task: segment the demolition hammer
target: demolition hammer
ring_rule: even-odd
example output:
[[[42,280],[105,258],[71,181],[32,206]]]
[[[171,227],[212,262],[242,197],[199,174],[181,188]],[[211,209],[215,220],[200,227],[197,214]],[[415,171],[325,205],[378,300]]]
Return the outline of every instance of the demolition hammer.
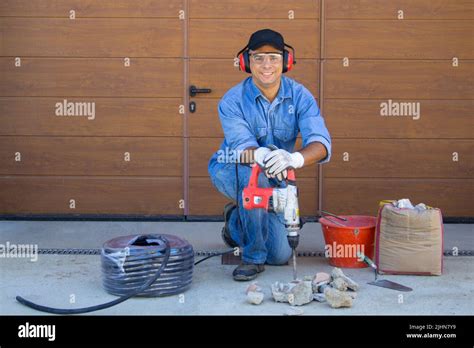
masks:
[[[252,170],[248,185],[243,190],[242,194],[244,208],[249,210],[251,209],[262,208],[269,212],[279,213],[283,213],[288,241],[293,253],[292,255],[293,261],[293,279],[297,280],[296,261],[296,251],[299,241],[299,232],[301,225],[299,214],[298,199],[298,191],[296,183],[295,173],[293,169],[288,169],[287,183],[287,187],[283,188],[276,187],[266,188],[258,187],[258,177],[262,170],[258,164],[255,164]]]

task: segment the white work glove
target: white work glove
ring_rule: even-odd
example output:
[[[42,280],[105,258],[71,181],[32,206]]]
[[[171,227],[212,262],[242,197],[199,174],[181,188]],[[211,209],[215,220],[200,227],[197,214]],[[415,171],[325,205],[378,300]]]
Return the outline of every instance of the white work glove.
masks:
[[[264,161],[265,157],[272,151],[267,147],[260,147],[255,150],[254,151],[254,159],[257,164],[262,168],[264,168]]]
[[[271,178],[277,178],[277,180],[282,181],[287,178],[287,170],[292,168],[294,169],[301,168],[304,164],[304,159],[303,155],[299,152],[290,153],[285,150],[281,149],[277,149],[269,153],[264,159],[265,169],[268,174]]]

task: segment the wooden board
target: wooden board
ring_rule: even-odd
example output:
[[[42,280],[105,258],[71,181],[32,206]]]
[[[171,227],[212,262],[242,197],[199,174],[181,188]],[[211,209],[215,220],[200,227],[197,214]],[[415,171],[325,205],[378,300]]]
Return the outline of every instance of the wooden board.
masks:
[[[73,20],[65,18],[0,18],[0,30],[3,35],[2,55],[20,57],[30,56],[67,57],[177,57],[183,56],[183,22],[178,19],[159,19],[115,18],[111,19],[95,18],[80,18]]]
[[[196,104],[196,111],[193,113],[189,113],[188,121],[188,134],[193,137],[224,137],[224,135],[218,114],[218,104],[221,99],[203,97],[199,97],[199,100],[192,98],[192,99]]]
[[[388,100],[376,99],[324,99],[324,115],[326,123],[333,139],[346,137],[351,138],[454,138],[474,138],[474,112],[474,100],[420,100],[420,117],[416,120],[412,117],[393,117],[381,116],[381,106]],[[393,101],[401,103],[413,102],[413,100],[398,99]]]
[[[183,132],[183,115],[179,113],[179,107],[182,103],[182,98],[87,98],[88,102],[95,103],[95,114],[93,119],[89,116],[78,117],[74,116],[56,116],[56,103],[64,104],[64,98],[40,97],[0,97],[0,135],[82,136],[181,136]],[[67,102],[83,102],[83,99],[66,97]]]
[[[385,0],[328,0],[324,1],[326,18],[363,19],[390,19],[397,20],[399,10],[403,10],[405,19],[409,20],[418,19],[474,19],[474,0],[393,0],[389,1]]]
[[[0,174],[9,175],[134,175],[161,176],[182,176],[183,150],[182,138],[174,137],[150,137],[144,138],[136,137],[17,137],[4,136],[0,138]],[[21,153],[21,161],[16,161],[17,153]]]
[[[0,16],[48,17],[58,17],[69,18],[71,9],[76,12],[76,18],[105,17],[109,18],[122,17],[142,17],[165,18],[178,18],[180,10],[184,10],[184,0],[169,0],[165,1],[149,0],[132,1],[128,0],[55,0],[2,0],[0,3]]]
[[[0,61],[0,70],[2,77],[0,84],[0,96],[34,96],[97,97],[101,96],[108,97],[181,97],[183,93],[182,76],[183,66],[182,60],[178,59],[164,58],[159,59],[137,58],[131,60],[131,67],[125,67],[123,58],[25,58],[21,59],[21,67],[15,67],[14,59],[2,57]]]
[[[289,19],[292,15],[294,19],[315,19],[319,18],[319,12],[320,0],[287,0],[275,6],[275,0],[228,0],[224,1],[218,0],[189,0],[190,19],[199,18],[211,18],[226,19],[230,18],[251,19]]]
[[[167,214],[182,215],[183,211],[179,206],[182,195],[182,178],[130,177],[68,177],[0,176],[0,214],[137,214],[142,216]],[[70,208],[70,199],[75,199],[75,209]]]
[[[422,202],[431,206],[441,208],[444,217],[465,217],[474,215],[474,207],[471,200],[474,195],[474,179],[394,179],[368,178],[364,179],[354,178],[325,178],[323,188],[323,209],[336,214],[377,215],[379,201],[389,199],[397,199],[408,198],[415,204]]]
[[[415,20],[407,21],[367,20],[328,20],[325,25],[325,58],[340,58],[347,57],[352,58],[393,59],[451,59],[455,56],[459,59],[474,59],[474,21],[444,20],[419,21]]]
[[[218,191],[212,184],[209,177],[191,177],[189,187],[189,215],[207,215],[222,216],[224,206],[231,201]]]
[[[333,142],[331,162],[324,165],[324,178],[340,177],[351,178],[461,178],[468,179],[474,177],[474,154],[472,150],[474,146],[474,140],[416,139],[406,139],[402,141],[395,139],[338,139]]]
[[[442,61],[429,60],[417,61],[387,60],[360,60],[352,59],[347,67],[343,67],[342,60],[327,60],[324,64],[325,73],[324,78],[324,98],[382,98],[391,99],[402,98],[417,101],[424,99],[472,99],[474,95],[474,61],[464,61],[457,67],[453,67],[450,60]]]

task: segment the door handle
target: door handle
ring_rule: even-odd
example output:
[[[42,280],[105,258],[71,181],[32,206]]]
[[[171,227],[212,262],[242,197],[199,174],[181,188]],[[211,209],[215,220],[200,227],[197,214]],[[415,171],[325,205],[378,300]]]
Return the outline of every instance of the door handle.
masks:
[[[211,89],[205,88],[197,88],[196,86],[192,85],[191,85],[189,89],[190,96],[193,97],[197,95],[195,94],[202,93],[211,93]]]

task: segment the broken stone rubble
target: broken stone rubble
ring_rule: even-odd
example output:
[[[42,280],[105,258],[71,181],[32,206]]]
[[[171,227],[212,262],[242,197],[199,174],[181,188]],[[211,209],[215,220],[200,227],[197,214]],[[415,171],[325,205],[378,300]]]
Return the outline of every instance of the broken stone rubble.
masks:
[[[262,303],[264,298],[264,295],[260,286],[258,286],[256,282],[249,285],[246,290],[247,297],[247,301],[251,304],[258,305]]]
[[[247,293],[251,291],[256,292],[254,291],[258,292],[261,292],[262,290],[262,289],[258,284],[258,282],[254,282],[252,283],[247,287],[246,292]]]
[[[358,289],[358,284],[350,278],[345,275],[340,268],[335,267],[332,271],[331,273],[331,277],[333,280],[338,279],[338,278],[343,280],[347,285],[347,288],[353,291],[357,291]]]
[[[331,273],[331,281],[328,286],[323,289],[326,300],[331,307],[334,308],[352,307],[353,303],[353,299],[355,299],[356,293],[346,292],[346,290],[358,291],[358,284],[350,278],[345,275],[340,268],[335,267]]]
[[[289,303],[292,306],[300,306],[311,302],[314,300],[320,302],[327,302],[331,307],[335,308],[352,307],[356,294],[346,290],[358,291],[358,285],[355,281],[345,275],[340,268],[335,267],[330,274],[319,271],[314,277],[304,277],[303,280],[297,280],[289,283],[275,282],[271,287],[273,299],[277,302]],[[253,287],[251,290],[255,290]]]
[[[323,292],[319,289],[321,289],[322,285],[325,285],[329,283],[330,279],[330,275],[326,273],[322,272],[319,272],[313,277],[312,282],[312,287],[313,293]]]
[[[326,302],[326,299],[324,294],[322,293],[313,293],[313,299],[318,302]]]
[[[330,275],[327,273],[323,272],[319,272],[314,276],[313,281],[315,283],[325,282],[330,280]]]
[[[276,302],[287,302],[293,306],[300,306],[308,303],[313,301],[312,285],[311,281],[303,280],[297,280],[289,283],[285,283],[277,282],[273,284],[271,288],[273,297]]]
[[[324,290],[324,294],[327,301],[329,305],[333,308],[352,307],[353,303],[353,299],[355,298],[355,294],[343,291],[338,290],[330,287],[328,287]]]
[[[346,291],[348,288],[348,284],[343,280],[345,279],[339,278],[335,278],[330,284],[332,287],[336,289],[342,291]]]
[[[254,291],[248,291],[247,294],[247,301],[252,304],[258,305],[262,303],[264,298],[264,294],[262,292]]]

